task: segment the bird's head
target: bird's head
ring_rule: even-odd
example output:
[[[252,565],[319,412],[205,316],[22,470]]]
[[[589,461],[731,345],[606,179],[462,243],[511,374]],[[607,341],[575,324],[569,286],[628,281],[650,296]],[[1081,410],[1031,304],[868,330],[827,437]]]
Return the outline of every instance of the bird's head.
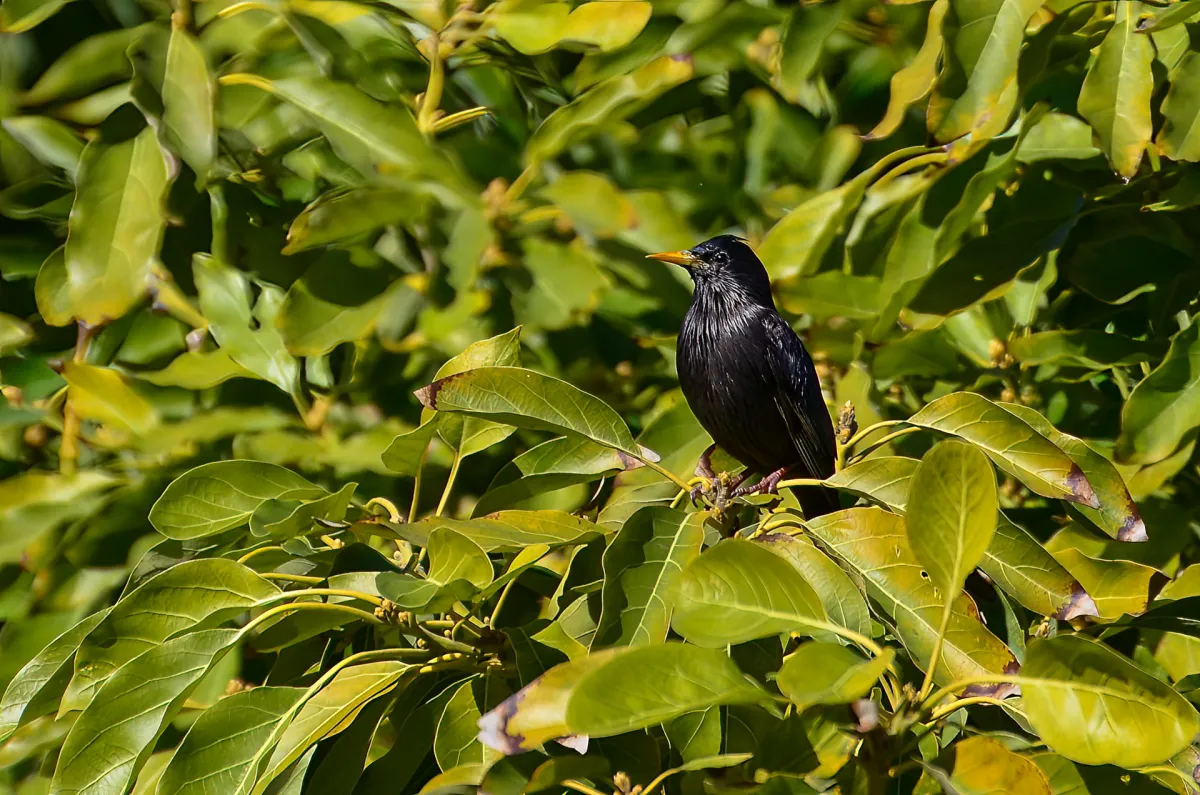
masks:
[[[648,258],[680,265],[688,270],[699,290],[715,289],[724,292],[738,292],[757,300],[772,303],[769,277],[765,268],[746,241],[733,235],[718,235],[690,249],[648,255]]]

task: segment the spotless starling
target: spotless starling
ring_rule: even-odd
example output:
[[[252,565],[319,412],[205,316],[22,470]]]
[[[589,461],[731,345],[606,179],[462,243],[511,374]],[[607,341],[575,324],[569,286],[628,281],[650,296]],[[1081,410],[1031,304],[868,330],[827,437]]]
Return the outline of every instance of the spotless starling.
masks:
[[[762,263],[743,239],[721,234],[688,250],[654,254],[650,258],[686,267],[696,287],[677,340],[677,369],[682,391],[692,411],[716,444],[746,466],[732,485],[732,496],[763,492],[774,493],[782,477],[826,478],[834,473],[836,452],[834,431],[812,360],[796,333],[778,313],[772,297],[769,278]],[[798,489],[796,494],[808,519],[839,509],[834,492],[818,487]],[[696,474],[714,478],[709,459],[713,446],[701,458]],[[754,487],[744,487],[742,483],[753,473],[764,476]]]

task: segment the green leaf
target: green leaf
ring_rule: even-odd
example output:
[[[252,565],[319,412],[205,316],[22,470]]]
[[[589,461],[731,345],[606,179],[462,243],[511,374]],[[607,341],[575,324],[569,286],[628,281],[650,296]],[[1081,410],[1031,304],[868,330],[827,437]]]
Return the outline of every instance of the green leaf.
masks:
[[[172,482],[150,510],[150,521],[159,532],[168,537],[184,540],[209,536],[243,525],[266,503],[273,500],[315,500],[326,496],[326,492],[300,476],[282,467],[261,462],[236,460],[207,463],[188,471]]]
[[[1131,793],[1147,792],[1162,795],[1170,790],[1156,786],[1150,778],[1142,774],[1132,773],[1113,766],[1096,766],[1078,765],[1063,757],[1051,752],[1040,752],[1028,756],[1047,777],[1053,795],[1104,795],[1125,790]]]
[[[989,545],[996,527],[998,502],[994,472],[986,456],[976,448],[958,441],[946,440],[934,446],[923,458],[912,480],[906,511],[906,522],[910,546],[917,557],[926,567],[932,584],[942,593],[949,611],[954,595],[961,591],[967,576],[981,561]]]
[[[1030,643],[1022,673],[1022,707],[1034,727],[1052,750],[1075,762],[1090,765],[1111,764],[1130,769],[1163,762],[1187,746],[1200,728],[1200,718],[1191,704],[1179,694],[1100,643],[1077,636],[1060,636]]]
[[[160,420],[152,405],[127,385],[121,375],[113,370],[72,361],[64,364],[62,374],[70,387],[70,399],[74,408],[80,417],[96,421],[119,430],[142,436],[152,432]]]
[[[397,661],[386,661],[361,664],[343,668],[313,696],[305,701],[293,719],[276,723],[271,736],[267,738],[251,761],[249,770],[261,770],[249,793],[262,795],[270,783],[278,777],[313,745],[346,729],[368,703],[394,690],[412,666]]]
[[[0,122],[6,131],[42,163],[63,170],[73,182],[76,177],[85,142],[74,130],[61,122],[45,116],[12,116]]]
[[[808,538],[777,533],[767,533],[755,539],[771,551],[781,556],[794,566],[817,593],[826,616],[832,622],[861,635],[868,636],[873,634],[870,614],[864,597],[852,579]],[[814,633],[816,637],[827,633]]]
[[[869,660],[842,645],[826,642],[808,642],[786,657],[776,680],[780,690],[801,711],[818,704],[847,704],[866,696],[894,658],[894,650],[887,648],[882,656]]]
[[[495,6],[494,21],[496,33],[520,53],[528,55],[543,53],[553,48],[563,36],[571,9],[569,4],[561,2],[544,2],[540,0],[508,0]]]
[[[60,753],[50,790],[53,794],[116,795],[126,792],[153,749],[155,741],[205,674],[242,637],[239,630],[211,629],[179,637],[154,645],[125,665],[107,680],[72,726]]]
[[[191,390],[207,389],[220,384],[232,378],[243,377],[255,377],[252,373],[233,360],[226,350],[219,349],[211,352],[185,352],[176,357],[163,369],[151,372],[139,372],[135,374],[138,379],[160,386],[176,386]]]
[[[1178,2],[1154,9],[1148,9],[1152,13],[1138,23],[1138,31],[1144,33],[1163,30],[1183,23],[1200,13],[1200,9],[1185,2]]]
[[[993,135],[1006,127],[1018,99],[1017,75],[1018,63],[1026,25],[1041,4],[1038,0],[952,0],[943,28],[946,41],[942,71],[929,106],[929,130],[939,142],[947,142],[969,134],[994,130]]]
[[[375,188],[356,188],[324,195],[309,205],[292,221],[287,234],[287,243],[282,253],[290,255],[332,244],[347,243],[383,228],[421,215],[426,201],[424,196],[410,190]]]
[[[38,311],[44,321],[50,326],[66,326],[74,320],[74,309],[71,301],[68,275],[65,260],[65,246],[60,246],[46,258],[38,272],[35,285],[35,294]]]
[[[117,144],[94,141],[84,149],[78,174],[78,189],[71,212],[65,255],[71,304],[79,320],[98,325],[121,317],[145,297],[165,225],[163,202],[170,180],[166,162],[152,129],[146,128],[135,137]]]
[[[933,763],[924,765],[925,769],[942,785],[943,791],[957,795],[990,795],[994,793],[1019,793],[1033,795],[1054,795],[1047,777],[1033,761],[1008,749],[999,740],[984,736],[973,736],[958,741],[941,753]]]
[[[920,666],[930,659],[942,617],[944,600],[937,592],[909,547],[904,518],[875,508],[855,508],[820,517],[808,523],[811,534],[842,561],[866,580],[868,594],[882,609],[882,614],[890,620],[913,660]],[[1001,673],[1015,669],[1018,665],[1011,652],[982,623],[974,603],[964,594],[955,598],[935,681],[944,684],[959,678]],[[1011,691],[1010,686],[987,686],[975,689],[981,694],[1001,696]]]
[[[427,140],[418,130],[414,117],[402,105],[381,103],[351,85],[318,76],[293,76],[273,81],[252,75],[251,84],[268,91],[301,110],[310,117],[344,160],[368,178],[398,179],[418,175],[442,178],[454,197],[458,195],[457,177],[443,155],[432,148]]]
[[[173,20],[167,51],[161,94],[163,107],[162,119],[167,140],[194,172],[201,183],[206,182],[216,156],[217,143],[215,113],[216,87],[211,77],[205,53],[185,25]]]
[[[0,741],[4,740],[21,726],[36,718],[54,712],[72,674],[72,665],[76,652],[86,636],[111,612],[106,608],[86,617],[48,644],[17,672],[0,699]]]
[[[128,78],[132,73],[132,67],[126,53],[130,46],[145,33],[147,28],[140,26],[99,33],[88,37],[71,47],[49,66],[22,98],[25,105],[40,105],[63,99],[82,96],[104,86]],[[40,4],[52,13],[65,4],[54,0]],[[4,12],[8,12],[13,3],[5,3]]]
[[[161,795],[202,795],[215,791],[233,795],[242,795],[247,792],[256,772],[251,764],[273,733],[277,724],[295,707],[305,692],[303,688],[283,687],[258,687],[223,698],[202,713],[179,745],[162,775],[157,791]]]
[[[612,123],[622,120],[653,101],[664,92],[692,78],[695,70],[690,59],[661,56],[629,73],[610,78],[550,114],[534,132],[525,147],[523,157],[527,165],[543,162],[556,156],[570,145],[576,145],[593,136]]]
[[[732,539],[721,542],[695,559],[685,568],[677,589],[673,628],[690,642],[707,647],[720,647],[773,635],[827,629],[822,603],[813,588],[789,562],[760,544],[748,541]]]
[[[1170,349],[1162,363],[1137,385],[1122,408],[1120,433],[1115,450],[1117,460],[1123,463],[1151,464],[1169,457],[1200,425],[1200,324],[1194,321],[1172,337]]]
[[[1016,360],[1026,365],[1054,364],[1095,369],[1106,369],[1116,366],[1127,366],[1156,361],[1163,355],[1161,344],[1151,340],[1143,341],[1095,330],[1083,329],[1039,332],[1017,338],[1008,343],[1008,351]]]
[[[924,40],[913,61],[892,75],[890,85],[890,98],[884,117],[865,137],[869,140],[876,140],[888,137],[899,128],[909,107],[925,97],[934,87],[937,74],[938,61],[943,49],[942,25],[950,5],[949,0],[936,0],[929,11]]]
[[[417,397],[427,408],[439,411],[457,412],[518,426],[581,436],[634,457],[658,462],[657,455],[637,445],[623,419],[607,404],[563,381],[518,367],[482,367],[442,378],[417,391]]]
[[[400,475],[414,476],[419,470],[429,444],[438,429],[438,420],[431,420],[410,431],[395,437],[381,457],[384,466]]]
[[[328,353],[342,343],[362,340],[370,335],[394,290],[405,288],[402,280],[389,283],[388,276],[379,269],[358,268],[338,257],[331,255],[318,262],[293,284],[284,298],[277,323],[288,352],[295,356],[320,356]]]
[[[1086,160],[1101,154],[1100,150],[1094,146],[1091,128],[1083,121],[1074,116],[1061,113],[1049,112],[1029,131],[1018,148],[1017,160],[1027,163],[1064,159],[1071,160]],[[1079,332],[1089,333],[1084,329]]]
[[[22,33],[31,29],[55,14],[72,0],[8,0],[0,9],[0,32],[10,34]]]
[[[691,711],[723,704],[745,704],[763,701],[767,694],[745,677],[723,651],[676,643],[607,649],[583,658],[558,665],[481,718],[479,739],[485,746],[509,755],[533,748],[555,739],[573,736],[607,737],[666,722]]]
[[[287,351],[282,334],[276,324],[285,295],[277,288],[264,284],[252,309],[250,301],[251,287],[245,274],[207,255],[198,254],[193,257],[193,271],[202,313],[209,322],[209,330],[220,346],[225,349],[236,362],[260,378],[270,382],[291,395],[299,394],[299,364]]]
[[[1145,525],[1123,479],[1112,462],[1078,438],[1058,431],[1051,423],[1034,409],[1018,404],[1002,404],[1005,409],[1023,420],[1070,456],[1086,477],[1100,503],[1100,508],[1079,505],[1079,510],[1106,533],[1121,542],[1145,542],[1148,538]]]
[[[1128,3],[1117,6],[1115,21],[1101,43],[1085,76],[1078,100],[1079,112],[1091,125],[1113,169],[1122,177],[1129,178],[1136,173],[1152,133],[1150,99],[1154,83],[1150,67],[1154,58],[1154,46],[1148,36],[1137,33],[1137,6]]]
[[[582,324],[598,306],[603,293],[609,285],[609,281],[590,252],[552,244],[531,238],[523,245],[524,253],[522,263],[534,279],[532,288],[515,302],[518,322],[548,329],[559,329]]]
[[[1161,573],[1152,567],[1126,560],[1107,560],[1093,557],[1076,548],[1056,546],[1052,538],[1048,545],[1055,559],[1077,579],[1092,597],[1098,616],[1104,619],[1114,620],[1126,615],[1138,615],[1146,610],[1154,591],[1162,577]]]
[[[1099,503],[1085,475],[1067,455],[1017,416],[976,393],[957,392],[933,401],[908,420],[911,424],[954,435],[982,449],[999,468],[1020,481],[1032,491],[1046,497],[1062,499],[1096,508]]]
[[[842,21],[843,9],[836,5],[817,5],[813,6],[798,6],[793,10],[785,29],[780,49],[776,83],[782,94],[791,101],[796,101],[819,64],[824,44]]]
[[[439,718],[435,732],[433,752],[439,767],[445,772],[461,765],[488,763],[494,755],[477,740],[478,729],[477,724],[482,715],[476,703],[475,684],[479,679],[473,676],[457,685]]]
[[[631,0],[623,3],[599,2],[585,2],[575,7],[568,16],[562,38],[567,41],[593,46],[604,52],[620,49],[631,43],[642,31],[652,16],[652,3],[641,0]]]
[[[1061,620],[1067,620],[1083,616],[1098,616],[1099,610],[1095,601],[1083,585],[1025,530],[1012,522],[1001,513],[991,542],[980,567],[993,581],[1025,607],[1039,614]]]
[[[476,544],[485,552],[515,552],[533,544],[545,544],[550,547],[588,543],[603,533],[603,529],[595,524],[560,511],[529,511],[514,510],[500,512],[480,518],[468,520],[456,520],[433,517],[418,522],[397,525],[396,530],[402,538],[420,546],[428,545],[432,532],[441,527],[453,529]]]
[[[837,472],[827,480],[827,484],[866,498],[898,511],[904,511],[910,493],[911,479],[915,474],[919,463],[916,459],[894,456],[879,456],[863,459]]]
[[[1039,614],[1065,620],[1079,616],[1098,615],[1096,606],[1083,586],[1028,532],[1013,523],[1001,512],[998,516],[995,532],[979,566],[993,581],[1025,607]],[[837,472],[828,482],[851,491],[898,512],[903,512],[919,462],[914,459],[899,457],[879,457],[866,459]]]
[[[700,554],[703,543],[705,514],[683,512],[660,506],[647,506],[631,516],[606,549],[603,557],[604,579],[601,615],[592,648],[614,645],[658,644],[665,641],[671,621],[676,592],[684,567]]]
[[[457,580],[465,580],[478,589],[486,588],[494,580],[494,572],[491,562],[484,551],[475,543],[465,536],[449,528],[441,527],[431,533],[428,542],[428,553],[430,560],[429,579],[442,584],[449,584]]]
[[[147,580],[119,601],[100,624],[87,635],[76,654],[75,671],[63,699],[63,710],[82,709],[93,699],[93,694],[124,664],[166,640],[185,632],[218,624],[280,593],[278,588],[236,561],[216,558],[187,561],[174,566]]]

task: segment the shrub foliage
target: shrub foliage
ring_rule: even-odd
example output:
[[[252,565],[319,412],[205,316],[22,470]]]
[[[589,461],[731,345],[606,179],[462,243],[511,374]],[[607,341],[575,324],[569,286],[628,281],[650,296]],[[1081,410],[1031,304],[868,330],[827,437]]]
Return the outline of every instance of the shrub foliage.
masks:
[[[1200,269],[1200,3],[1011,0],[787,3],[707,0],[592,2],[388,0],[5,0],[0,15],[0,589],[0,788],[24,795],[491,793],[1029,793],[1196,792],[1200,605],[1195,439],[1200,423]],[[677,391],[673,338],[690,293],[685,276],[641,257],[732,230],[750,239],[769,269],[779,306],[813,351],[838,428],[838,512],[806,522],[785,480],[779,497],[688,500],[696,460],[710,442]]]

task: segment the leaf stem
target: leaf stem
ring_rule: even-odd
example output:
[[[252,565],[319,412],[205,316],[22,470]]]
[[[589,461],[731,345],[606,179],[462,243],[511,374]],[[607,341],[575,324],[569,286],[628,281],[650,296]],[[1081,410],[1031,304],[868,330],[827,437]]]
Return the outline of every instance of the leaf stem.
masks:
[[[605,794],[575,779],[565,779],[560,783],[566,788],[588,795],[603,795]]]
[[[295,582],[304,584],[317,585],[323,582],[325,578],[276,572],[267,572],[259,575],[264,579],[275,581]]]
[[[798,478],[781,481],[777,484],[777,488],[790,488],[816,486],[827,486],[824,480],[811,478]]]
[[[59,460],[60,472],[65,475],[73,475],[76,471],[79,452],[79,442],[80,418],[75,408],[72,394],[74,390],[68,387],[63,408],[63,424],[59,452]],[[77,340],[72,359],[76,363],[84,363],[91,340],[100,327],[90,325],[80,320],[77,324]]]
[[[918,700],[923,700],[929,693],[932,688],[934,676],[939,664],[944,643],[944,639],[952,612],[952,601],[947,600],[944,605],[942,617],[931,655],[931,657],[918,698]]]
[[[803,625],[809,628],[829,632],[849,640],[867,650],[876,657],[883,655],[884,649],[871,639],[854,631],[836,624],[816,619],[803,619]],[[889,669],[893,669],[894,665],[889,665]]]
[[[989,674],[956,680],[934,692],[922,701],[926,708],[931,707],[947,697],[952,695],[957,691],[976,684],[1013,684],[1020,685],[1028,683],[1051,681],[1058,686],[1063,683],[1052,680],[1042,680],[1011,674]]]
[[[851,463],[861,460],[874,451],[887,444],[894,439],[922,430],[920,426],[911,426],[894,432],[885,436],[878,440],[861,452],[854,455],[851,459]]]
[[[237,559],[238,564],[246,565],[248,561],[264,553],[272,551],[278,551],[287,552],[284,547],[277,545],[269,545],[252,550]]]
[[[1024,715],[1012,705],[1006,705],[1003,700],[988,696],[974,696],[953,701],[943,706],[933,710],[930,716],[930,721],[935,721],[945,717],[960,709],[973,704],[990,704],[998,706],[1006,706]]]
[[[844,448],[852,448],[863,440],[869,435],[886,427],[891,427],[900,424],[904,424],[906,420],[885,420],[873,424],[859,431],[846,442]]]
[[[255,629],[267,620],[281,614],[291,611],[318,611],[337,612],[350,615],[362,620],[377,624],[386,623],[373,614],[350,606],[336,603],[320,602],[292,602],[271,608],[253,619],[242,628],[246,632]]]
[[[427,40],[429,44],[430,73],[426,90],[423,95],[418,113],[418,126],[422,133],[430,134],[434,131],[436,118],[441,102],[445,79],[444,64],[440,51],[440,40],[438,31],[433,31]]]
[[[364,512],[373,505],[378,505],[384,508],[388,513],[390,521],[398,524],[401,520],[401,516],[394,503],[387,499],[382,497],[373,497],[363,507]]]
[[[422,475],[429,445],[427,444],[425,450],[423,451],[414,476],[413,487],[413,492],[408,517],[408,523],[412,523],[416,521],[418,508]]]
[[[657,463],[651,461],[639,455],[632,456],[640,461],[646,466],[661,475],[665,477],[685,491],[690,491],[691,486],[687,483]]]
[[[459,470],[462,459],[461,451],[456,450],[454,459],[442,494],[435,512],[435,516],[441,517],[445,509]]]

